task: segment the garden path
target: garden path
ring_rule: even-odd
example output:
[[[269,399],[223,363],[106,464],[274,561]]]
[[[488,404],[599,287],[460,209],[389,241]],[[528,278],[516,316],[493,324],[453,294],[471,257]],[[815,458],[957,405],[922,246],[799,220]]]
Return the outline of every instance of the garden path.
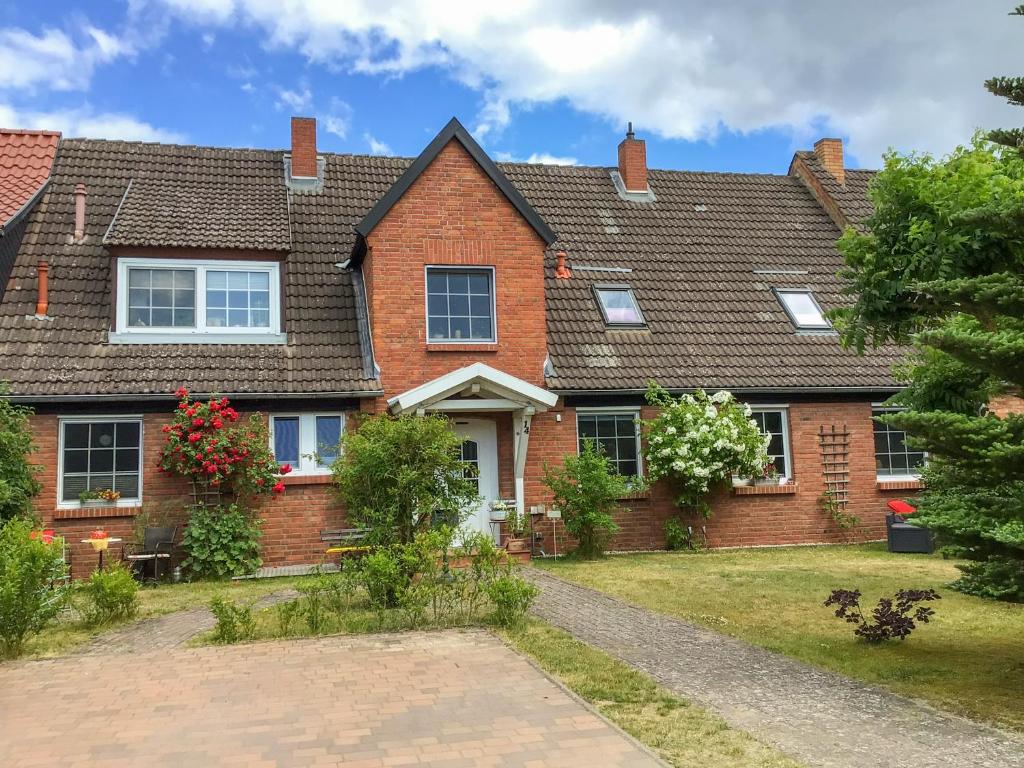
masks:
[[[102,634],[75,651],[74,655],[87,655],[91,656],[113,654],[136,653],[183,646],[196,635],[211,630],[216,624],[213,614],[206,606],[133,622],[117,630]],[[285,589],[265,596],[256,601],[255,608],[261,609],[299,597],[294,589]]]
[[[1024,767],[1024,739],[899,696],[802,663],[709,630],[634,606],[593,590],[570,583],[539,570],[528,568],[523,573],[542,590],[532,610],[536,615],[638,669],[681,696],[712,709],[734,727],[746,731],[809,765],[827,768],[1009,768]]]

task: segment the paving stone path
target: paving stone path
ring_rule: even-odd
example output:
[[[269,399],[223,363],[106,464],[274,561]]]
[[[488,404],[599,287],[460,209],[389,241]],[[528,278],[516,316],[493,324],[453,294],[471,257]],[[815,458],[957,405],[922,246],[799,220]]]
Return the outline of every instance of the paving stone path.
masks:
[[[1024,766],[1024,738],[936,710],[928,706],[804,664],[708,630],[634,606],[595,591],[562,580],[537,569],[525,569],[526,576],[543,589],[533,609],[536,615],[640,670],[683,697],[709,707],[736,728],[745,730],[809,765],[836,768],[1014,768]]]
[[[100,635],[73,654],[91,656],[145,652],[182,646],[198,634],[208,631],[216,625],[216,620],[208,608],[202,607],[135,622],[113,631]],[[256,610],[297,598],[299,593],[292,589],[285,589],[262,597],[256,603]]]

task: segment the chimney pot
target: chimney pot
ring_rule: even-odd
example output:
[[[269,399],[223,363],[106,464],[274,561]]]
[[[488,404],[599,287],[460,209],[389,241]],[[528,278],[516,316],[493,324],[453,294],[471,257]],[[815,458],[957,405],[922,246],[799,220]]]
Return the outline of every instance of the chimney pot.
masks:
[[[45,261],[40,260],[37,267],[38,279],[38,296],[36,310],[37,317],[46,317],[48,310],[48,265]]]
[[[629,122],[626,136],[618,146],[618,169],[626,192],[647,192],[649,188],[647,177],[646,150],[645,141],[636,139],[631,122]]]
[[[558,251],[556,254],[556,260],[555,279],[568,279],[572,277],[571,271],[566,264],[566,251]]]
[[[291,176],[295,178],[314,178],[318,177],[317,165],[316,119],[304,117],[291,117]]]
[[[818,160],[824,167],[841,185],[845,185],[844,147],[842,139],[836,138],[821,138],[814,145],[814,152]]]
[[[75,187],[74,191],[75,207],[74,232],[74,239],[76,242],[84,239],[85,235],[86,199],[87,193],[86,186],[82,183],[78,183]]]

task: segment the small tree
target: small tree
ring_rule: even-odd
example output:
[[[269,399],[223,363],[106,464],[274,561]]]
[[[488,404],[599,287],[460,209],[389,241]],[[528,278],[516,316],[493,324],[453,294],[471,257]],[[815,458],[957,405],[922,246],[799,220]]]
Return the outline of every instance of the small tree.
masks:
[[[28,422],[32,410],[13,404],[6,396],[6,386],[0,383],[0,522],[13,517],[30,513],[32,508],[32,500],[42,488],[36,477],[38,467],[29,463],[28,456],[34,449]]]
[[[39,632],[65,605],[69,596],[68,588],[59,584],[67,572],[58,541],[46,542],[40,537],[33,535],[31,523],[14,517],[0,527],[0,657],[12,658],[20,655],[29,636]]]
[[[619,502],[640,480],[619,475],[613,472],[610,461],[595,448],[591,441],[586,441],[582,454],[566,456],[562,468],[545,467],[545,484],[553,491],[554,503],[561,512],[565,529],[579,542],[575,553],[582,559],[594,559],[603,555],[612,536],[618,529],[612,515],[619,506]]]
[[[449,422],[441,416],[391,416],[384,414],[364,419],[357,429],[346,432],[343,438],[341,455],[332,466],[332,473],[340,496],[347,506],[348,518],[356,524],[369,528],[373,544],[407,543],[437,515],[448,522],[460,520],[465,510],[477,497],[477,490],[466,470],[471,467],[460,459],[461,438],[454,433]]]
[[[766,451],[768,439],[751,418],[751,407],[737,403],[729,392],[722,391],[709,396],[701,390],[675,398],[657,384],[651,382],[647,395],[648,402],[660,408],[659,415],[646,422],[648,441],[646,456],[650,481],[670,477],[679,493],[675,503],[680,507],[694,507],[705,516],[711,515],[706,499],[713,486],[728,479],[732,473],[749,476],[761,473],[769,463]]]

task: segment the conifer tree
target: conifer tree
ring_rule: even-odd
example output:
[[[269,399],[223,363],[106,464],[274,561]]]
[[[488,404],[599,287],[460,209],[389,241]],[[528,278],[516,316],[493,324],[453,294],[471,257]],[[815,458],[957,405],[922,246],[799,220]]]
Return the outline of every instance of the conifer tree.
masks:
[[[1024,414],[992,407],[994,402],[1024,404],[1016,398],[1024,387],[1024,128],[994,130],[939,161],[925,155],[900,156],[890,152],[870,189],[875,211],[860,230],[848,229],[839,242],[855,304],[834,314],[845,344],[859,348],[892,342],[912,344],[916,353],[896,372],[908,385],[893,401],[908,409],[882,418],[908,434],[908,444],[929,453],[917,520],[932,529],[953,554],[968,561],[954,587],[972,594],[1024,602]],[[984,84],[990,92],[1024,107],[1024,77],[994,77]],[[1024,4],[1010,14],[1024,18]]]

